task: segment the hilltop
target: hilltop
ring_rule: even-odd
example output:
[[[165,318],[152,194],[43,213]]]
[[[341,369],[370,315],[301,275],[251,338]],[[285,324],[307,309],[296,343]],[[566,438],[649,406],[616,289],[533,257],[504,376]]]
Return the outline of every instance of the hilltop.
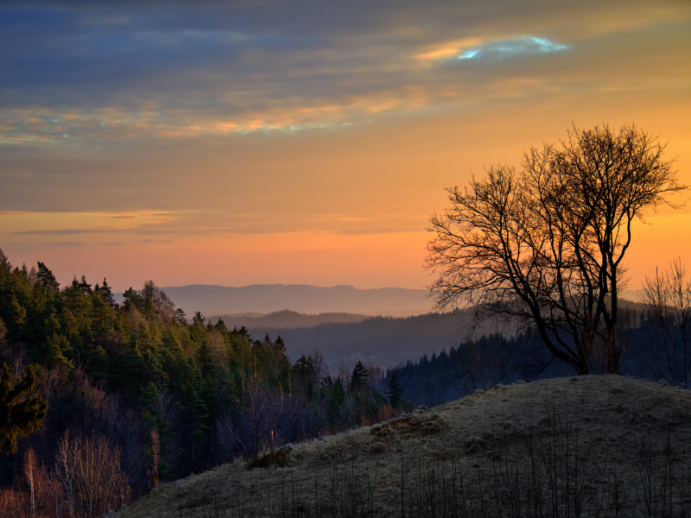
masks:
[[[252,467],[242,460],[163,486],[118,514],[118,518],[138,518],[164,516],[198,516],[214,510],[214,516],[270,515],[282,510],[293,516],[332,516],[335,506],[341,509],[339,516],[399,516],[402,508],[409,516],[450,515],[454,509],[472,516],[507,516],[520,507],[535,514],[565,516],[578,511],[586,516],[644,516],[649,509],[651,515],[681,515],[681,506],[689,511],[691,456],[688,446],[691,435],[691,392],[643,380],[614,376],[586,376],[498,386],[429,410],[421,409],[393,420],[296,445],[266,455],[260,461],[283,466]]]

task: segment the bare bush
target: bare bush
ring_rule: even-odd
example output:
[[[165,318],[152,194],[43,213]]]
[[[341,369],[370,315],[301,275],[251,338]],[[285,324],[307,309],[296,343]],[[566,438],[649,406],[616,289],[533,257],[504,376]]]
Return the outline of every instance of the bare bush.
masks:
[[[77,437],[71,440],[67,432],[60,443],[56,460],[56,473],[64,488],[66,499],[73,516],[93,517],[120,507],[129,501],[130,494],[127,474],[120,468],[120,448],[112,446],[105,437],[93,435],[87,438]]]
[[[668,269],[661,273],[656,269],[655,277],[650,278],[646,276],[640,298],[647,307],[648,317],[656,330],[658,340],[661,345],[664,361],[664,367],[660,370],[659,374],[674,384],[682,383],[684,387],[689,388],[689,370],[691,366],[689,343],[691,328],[691,280],[686,275],[686,267],[682,263],[680,258],[670,263]]]

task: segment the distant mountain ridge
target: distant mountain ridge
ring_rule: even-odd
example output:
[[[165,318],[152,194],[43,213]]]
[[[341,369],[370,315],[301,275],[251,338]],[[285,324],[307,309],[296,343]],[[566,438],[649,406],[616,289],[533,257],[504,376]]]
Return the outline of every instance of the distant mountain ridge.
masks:
[[[264,315],[252,313],[217,315],[208,318],[212,324],[217,323],[219,319],[223,320],[224,324],[230,329],[243,326],[250,328],[285,329],[312,327],[322,324],[329,323],[356,323],[373,317],[368,315],[345,313],[322,313],[315,315],[306,314],[284,309],[283,311],[274,312]]]
[[[178,287],[165,287],[161,288],[175,304],[190,315],[199,310],[205,315],[217,315],[255,312],[265,314],[289,309],[296,312],[309,314],[332,313],[351,313],[363,315],[378,315],[407,316],[426,313],[432,310],[434,303],[428,296],[429,291],[422,289],[388,288],[370,289],[358,289],[351,286],[318,287],[309,285],[264,284],[241,287],[228,287],[213,285],[193,285]]]
[[[342,362],[350,371],[357,360],[383,367],[390,367],[402,364],[409,360],[417,360],[424,354],[431,355],[457,346],[471,337],[475,338],[493,333],[514,334],[515,330],[510,325],[494,320],[486,320],[473,325],[473,309],[443,313],[430,313],[402,318],[386,317],[372,317],[359,322],[341,323],[324,323],[312,327],[292,328],[274,328],[246,325],[253,339],[262,339],[268,334],[273,341],[279,336],[285,341],[287,354],[293,362],[303,355],[309,355],[318,350],[333,373]]]

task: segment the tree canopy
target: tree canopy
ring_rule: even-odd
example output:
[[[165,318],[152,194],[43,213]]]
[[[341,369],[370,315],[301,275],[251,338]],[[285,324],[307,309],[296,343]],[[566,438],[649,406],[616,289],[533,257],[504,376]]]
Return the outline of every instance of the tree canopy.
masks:
[[[17,437],[25,436],[42,428],[42,424],[47,412],[47,403],[39,396],[33,394],[36,387],[36,374],[33,366],[28,367],[23,377],[15,376],[15,368],[4,362],[2,374],[0,376],[0,451],[5,454],[15,453],[17,449]]]

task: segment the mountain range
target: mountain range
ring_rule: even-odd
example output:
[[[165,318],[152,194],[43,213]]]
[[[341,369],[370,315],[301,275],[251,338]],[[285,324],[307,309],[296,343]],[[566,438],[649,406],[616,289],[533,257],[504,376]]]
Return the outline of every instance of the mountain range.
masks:
[[[264,314],[289,309],[296,312],[312,314],[325,313],[353,313],[365,315],[411,316],[426,313],[432,310],[434,303],[427,290],[398,288],[360,289],[350,286],[319,287],[308,285],[264,284],[241,287],[228,287],[213,285],[193,285],[178,287],[165,287],[161,288],[175,304],[191,316],[193,312],[198,311],[205,315],[222,315],[253,312]]]
[[[208,317],[212,324],[216,324],[219,320],[223,320],[224,324],[230,329],[235,327],[239,328],[243,326],[249,329],[265,328],[268,329],[283,329],[306,328],[328,323],[356,323],[373,317],[368,315],[347,313],[322,313],[315,315],[300,313],[289,310],[274,312],[265,315],[258,313],[248,313],[217,315]]]

